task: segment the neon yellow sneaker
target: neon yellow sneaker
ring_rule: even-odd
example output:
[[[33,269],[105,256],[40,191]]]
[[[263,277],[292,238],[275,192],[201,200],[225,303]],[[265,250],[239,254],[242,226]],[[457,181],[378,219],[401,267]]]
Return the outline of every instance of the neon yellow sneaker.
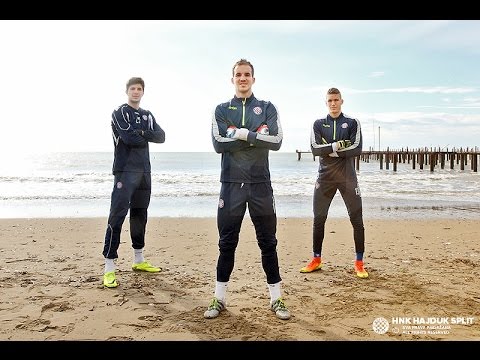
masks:
[[[322,266],[321,259],[320,257],[313,257],[309,264],[308,264],[299,271],[302,273],[308,273],[316,271],[321,269]]]
[[[132,270],[137,271],[150,272],[154,273],[155,272],[160,272],[162,269],[159,267],[155,267],[148,262],[144,261],[145,262],[138,263],[134,263],[132,266]]]
[[[359,260],[356,260],[354,266],[357,277],[362,278],[367,278],[368,276],[368,272],[364,269],[364,265],[363,261]]]
[[[104,274],[103,283],[105,287],[110,288],[114,288],[118,286],[118,281],[117,283],[115,273],[116,272],[112,271]]]

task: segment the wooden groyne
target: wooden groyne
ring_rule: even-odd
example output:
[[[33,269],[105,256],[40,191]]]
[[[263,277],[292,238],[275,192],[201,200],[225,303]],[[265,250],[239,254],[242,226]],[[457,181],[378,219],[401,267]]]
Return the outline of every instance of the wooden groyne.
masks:
[[[380,170],[385,165],[385,169],[390,169],[390,163],[393,167],[393,171],[397,171],[397,167],[398,163],[404,163],[411,164],[413,170],[417,167],[422,170],[427,166],[432,173],[436,167],[443,169],[448,165],[450,169],[454,169],[455,165],[460,166],[460,170],[464,170],[469,167],[471,171],[478,172],[478,160],[480,153],[478,147],[472,148],[458,149],[446,150],[431,148],[425,148],[392,150],[388,148],[383,151],[377,151],[373,150],[363,151],[361,155],[355,158],[356,168],[358,171],[360,168],[360,161],[366,162],[375,161],[379,162]],[[307,153],[311,154],[311,151],[306,151],[296,150],[298,162],[303,154]],[[316,157],[312,155],[314,162]]]

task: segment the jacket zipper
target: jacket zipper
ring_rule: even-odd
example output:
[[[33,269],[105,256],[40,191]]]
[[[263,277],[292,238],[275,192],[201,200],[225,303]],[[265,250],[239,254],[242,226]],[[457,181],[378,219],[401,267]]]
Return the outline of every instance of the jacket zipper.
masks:
[[[242,127],[246,126],[245,125],[245,108],[246,98],[242,100]]]
[[[336,140],[336,119],[333,119],[333,126],[334,124],[333,129],[333,140]]]

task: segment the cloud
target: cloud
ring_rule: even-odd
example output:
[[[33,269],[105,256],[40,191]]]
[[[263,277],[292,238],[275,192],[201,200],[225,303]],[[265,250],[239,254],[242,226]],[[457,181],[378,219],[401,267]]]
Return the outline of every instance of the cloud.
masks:
[[[375,78],[377,77],[381,77],[385,75],[385,72],[383,71],[375,71],[370,73],[369,77]]]
[[[478,89],[473,87],[453,87],[437,86],[432,87],[405,87],[395,88],[373,89],[362,90],[356,89],[348,89],[350,93],[362,94],[371,93],[414,93],[433,94],[437,93],[442,94],[458,94],[474,92],[478,91]]]

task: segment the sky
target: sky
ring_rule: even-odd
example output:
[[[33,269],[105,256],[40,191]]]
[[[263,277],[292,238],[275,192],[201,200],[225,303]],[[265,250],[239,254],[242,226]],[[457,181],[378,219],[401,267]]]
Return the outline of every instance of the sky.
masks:
[[[1,20],[0,25],[0,45],[2,56],[0,68],[3,134],[0,149],[1,155],[63,151],[114,151],[110,124],[112,111],[127,100],[125,85],[129,77],[140,76],[145,80],[145,93],[140,107],[150,110],[166,133],[165,144],[150,144],[150,152],[214,152],[210,134],[212,113],[216,105],[232,98],[235,90],[231,82],[233,64],[242,57],[251,61],[255,68],[253,92],[257,98],[270,101],[277,107],[284,134],[281,152],[308,151],[312,122],[326,115],[325,94],[328,88],[337,87],[342,91],[344,113],[361,121],[364,150],[377,150],[428,147],[447,149],[480,146],[480,21],[408,20],[140,20]]]

